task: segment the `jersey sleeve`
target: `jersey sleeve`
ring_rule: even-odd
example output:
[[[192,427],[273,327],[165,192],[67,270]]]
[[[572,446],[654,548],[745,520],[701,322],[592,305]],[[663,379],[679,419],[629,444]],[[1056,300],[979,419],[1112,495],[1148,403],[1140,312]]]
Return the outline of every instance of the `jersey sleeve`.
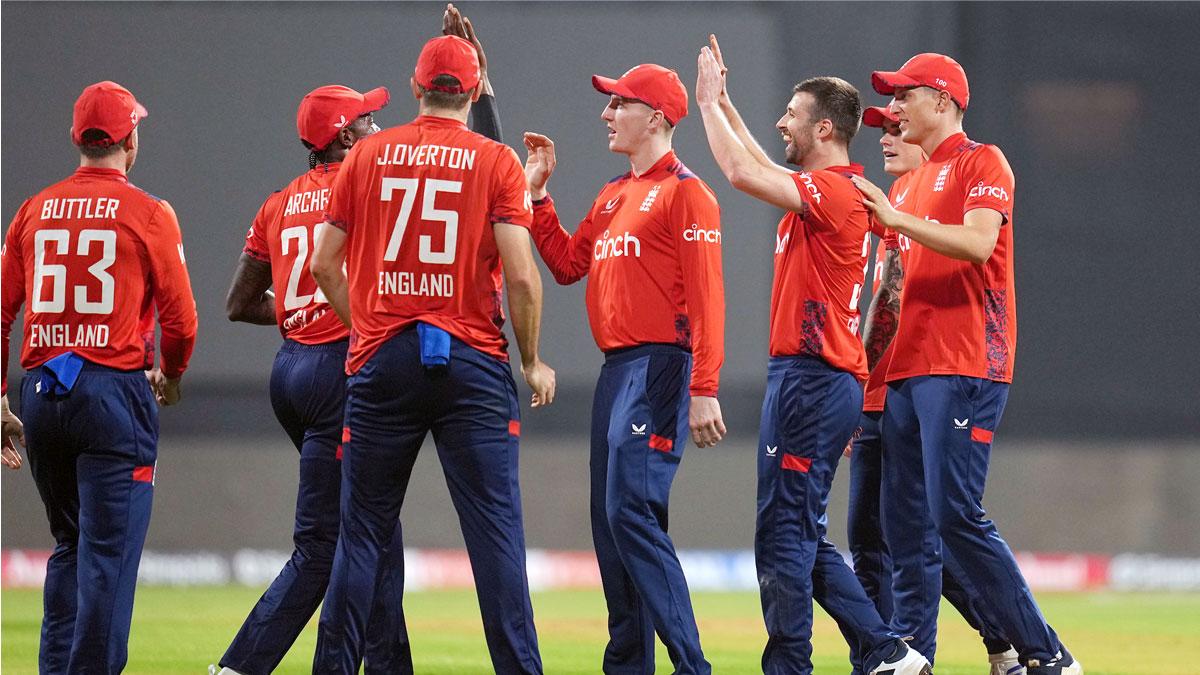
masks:
[[[900,250],[900,245],[899,236],[894,230],[885,230],[885,233],[882,238],[882,244],[886,250],[890,251],[893,250]]]
[[[332,184],[327,210],[324,216],[325,222],[350,234],[355,222],[357,200],[353,190],[354,180],[353,161],[354,153],[362,144],[356,144],[344,161]]]
[[[1015,187],[1015,178],[1010,166],[1001,151],[996,146],[984,145],[968,153],[962,162],[960,178],[966,192],[964,196],[963,215],[976,208],[989,208],[1002,214],[1005,224],[1011,220],[1012,203]]]
[[[270,264],[270,255],[266,235],[266,212],[270,199],[260,207],[246,236],[243,253],[261,262]]]
[[[669,222],[675,230],[674,237],[679,254],[688,318],[691,329],[691,341],[694,363],[689,391],[694,396],[716,396],[719,388],[719,372],[724,360],[724,331],[725,313],[719,205],[712,191],[697,178],[680,181],[670,207]]]
[[[151,286],[161,331],[161,368],[165,376],[174,379],[180,377],[186,369],[194,346],[197,327],[197,312],[184,255],[180,227],[172,207],[165,201],[160,201],[158,209],[151,220],[148,239],[149,259],[152,272]]]
[[[839,175],[823,171],[819,172],[794,172],[792,177],[799,194],[804,203],[804,210],[800,213],[806,226],[822,231],[830,232],[838,230],[847,219],[856,204],[861,206],[861,200],[856,189],[850,181]]]
[[[514,151],[506,146],[502,146],[498,156],[494,174],[489,212],[490,223],[507,223],[530,229],[533,218],[531,200],[527,187],[524,171]]]
[[[567,233],[561,224],[552,199],[548,196],[533,204],[533,221],[531,229],[535,247],[558,283],[564,285],[575,283],[588,274],[592,260],[591,250],[593,236],[591,224],[592,220],[591,209],[573,235]]]
[[[29,203],[28,199],[22,205],[7,231],[3,246],[0,250],[0,274],[3,278],[2,291],[2,323],[3,363],[0,369],[0,391],[7,395],[7,375],[10,360],[10,337],[13,324],[25,299],[25,278],[20,239],[23,229],[24,216]]]

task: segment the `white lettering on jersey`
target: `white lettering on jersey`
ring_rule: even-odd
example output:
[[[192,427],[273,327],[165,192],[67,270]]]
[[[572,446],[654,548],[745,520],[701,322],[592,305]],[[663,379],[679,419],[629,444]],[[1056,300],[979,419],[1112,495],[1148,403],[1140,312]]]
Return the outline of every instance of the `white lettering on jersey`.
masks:
[[[418,274],[411,272],[391,272],[379,271],[377,291],[379,295],[400,295],[434,297],[454,297],[454,280],[453,275],[446,273],[422,273]]]
[[[40,220],[84,219],[115,219],[121,200],[105,197],[89,198],[51,198],[43,202]]]
[[[611,238],[607,230],[601,238],[594,243],[594,260],[601,261],[610,258],[626,256],[640,257],[641,252],[640,241],[636,236],[627,232]]]
[[[812,179],[810,172],[802,172],[798,174],[800,179],[813,197],[817,204],[820,204],[823,196],[819,191]]]
[[[328,204],[330,188],[323,188],[318,190],[295,193],[289,197],[284,212],[284,217],[316,211],[324,212]]]
[[[109,345],[110,334],[109,325],[31,324],[28,332],[29,348],[58,347],[90,347],[103,348]]]
[[[690,228],[684,230],[683,235],[684,240],[690,242],[714,243],[721,244],[721,231],[717,229],[708,230],[699,228],[698,223],[693,223]]]
[[[654,203],[662,185],[655,185],[650,190],[639,208],[639,212],[649,212]]]
[[[1009,196],[1005,188],[998,186],[987,186],[981,181],[969,191],[969,198],[982,197],[992,197],[1007,202],[1009,201]]]
[[[436,166],[462,170],[473,170],[477,150],[437,145],[423,145],[413,146],[406,144],[385,144],[376,159],[377,165],[422,166]]]

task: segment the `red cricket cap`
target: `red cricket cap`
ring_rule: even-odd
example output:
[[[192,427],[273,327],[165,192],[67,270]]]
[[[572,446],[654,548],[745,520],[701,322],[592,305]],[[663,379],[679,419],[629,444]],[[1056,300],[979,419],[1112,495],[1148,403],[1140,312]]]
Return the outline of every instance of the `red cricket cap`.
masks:
[[[610,95],[615,95],[640,101],[654,109],[662,111],[667,121],[674,126],[688,114],[688,97],[686,88],[675,71],[656,64],[641,64],[631,69],[616,80],[594,74],[591,82],[597,91]]]
[[[77,145],[82,145],[82,133],[90,129],[96,129],[105,133],[109,138],[97,145],[110,145],[119,142],[128,136],[142,119],[148,116],[146,109],[137,101],[129,90],[112,81],[102,81],[86,87],[76,101],[74,105],[71,134],[73,142]]]
[[[333,140],[340,129],[353,122],[358,117],[381,109],[389,103],[390,95],[386,87],[379,87],[363,93],[341,85],[326,85],[313,90],[303,98],[297,112],[297,128],[300,138],[318,150],[326,148]]]
[[[892,95],[897,88],[926,86],[949,93],[951,97],[962,109],[966,110],[969,100],[969,88],[965,72],[959,63],[947,56],[935,53],[923,53],[910,58],[897,72],[875,71],[871,77],[873,87],[879,94]]]
[[[876,106],[865,108],[862,115],[862,122],[865,126],[877,128],[882,128],[886,122],[897,123],[898,117],[891,113],[888,107],[880,107]]]
[[[465,93],[474,88],[480,81],[480,67],[475,47],[468,40],[455,36],[441,36],[429,40],[423,47],[416,64],[414,76],[417,83],[426,89],[451,93]],[[460,82],[460,87],[435,86],[434,79],[441,75],[451,75]]]

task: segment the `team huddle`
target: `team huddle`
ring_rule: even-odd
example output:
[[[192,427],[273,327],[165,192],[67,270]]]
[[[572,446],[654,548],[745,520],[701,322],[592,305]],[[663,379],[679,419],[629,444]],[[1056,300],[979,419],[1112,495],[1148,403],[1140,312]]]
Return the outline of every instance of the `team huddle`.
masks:
[[[520,408],[503,325],[510,322],[534,408],[554,403],[556,373],[540,359],[542,288],[534,250],[560,285],[587,279],[586,314],[604,361],[596,386],[591,429],[591,528],[607,606],[609,639],[600,664],[605,673],[653,673],[657,637],[678,673],[709,673],[683,569],[667,532],[669,492],[689,437],[700,448],[716,446],[727,434],[718,398],[726,326],[720,212],[715,193],[675,155],[672,131],[689,113],[688,91],[674,70],[644,63],[615,79],[593,75],[612,152],[629,157],[630,171],[606,182],[573,233],[563,227],[548,185],[557,165],[555,145],[546,135],[524,133],[525,163],[505,144],[482,47],[471,23],[451,5],[443,17],[443,35],[424,44],[410,82],[420,113],[411,123],[379,130],[372,115],[390,103],[389,90],[323,86],[302,97],[296,120],[310,169],[267,198],[252,221],[226,302],[230,320],[277,326],[283,338],[270,375],[271,404],[301,459],[292,556],[249,614],[212,675],[271,673],[321,606],[313,673],[413,672],[403,609],[402,503],[419,448],[431,432],[469,552],[491,661],[497,673],[543,672],[529,592],[518,470]],[[1007,545],[981,507],[991,443],[1005,407],[1017,342],[1013,274],[1013,173],[999,148],[970,140],[961,130],[970,92],[962,66],[946,55],[919,53],[897,70],[871,73],[872,87],[891,102],[864,109],[858,90],[838,77],[814,77],[797,84],[777,125],[791,170],[771,160],[730,100],[724,58],[713,36],[700,52],[694,93],[712,154],[733,188],[786,211],[776,230],[766,393],[759,432],[755,556],[767,639],[763,673],[812,673],[813,601],[832,615],[847,642],[855,675],[930,675],[935,658],[938,605],[944,595],[982,637],[992,675],[1083,673],[1043,617]],[[48,564],[39,662],[42,673],[119,672],[125,667],[137,569],[150,517],[158,436],[157,406],[178,403],[198,324],[178,221],[169,204],[129,183],[146,110],[127,89],[107,80],[85,88],[75,105],[72,130],[81,168],[23,203],[6,234],[3,256],[3,463],[20,469],[23,445],[57,544]],[[825,535],[827,502],[837,463],[850,455],[850,565]],[[887,195],[849,157],[849,142],[862,125],[879,129],[885,171],[896,178]],[[8,335],[24,304],[20,419],[8,408]],[[880,238],[871,291],[865,289],[873,237]],[[866,318],[858,310],[864,291],[873,294]]]

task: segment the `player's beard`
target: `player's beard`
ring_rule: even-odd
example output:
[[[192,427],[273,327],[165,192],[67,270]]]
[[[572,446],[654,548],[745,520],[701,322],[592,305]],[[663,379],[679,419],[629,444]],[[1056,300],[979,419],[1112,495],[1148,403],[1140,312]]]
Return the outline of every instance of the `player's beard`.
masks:
[[[785,158],[787,163],[794,165],[801,165],[804,159],[811,151],[815,142],[812,133],[811,129],[807,129],[804,136],[792,135],[792,139],[785,149]]]

